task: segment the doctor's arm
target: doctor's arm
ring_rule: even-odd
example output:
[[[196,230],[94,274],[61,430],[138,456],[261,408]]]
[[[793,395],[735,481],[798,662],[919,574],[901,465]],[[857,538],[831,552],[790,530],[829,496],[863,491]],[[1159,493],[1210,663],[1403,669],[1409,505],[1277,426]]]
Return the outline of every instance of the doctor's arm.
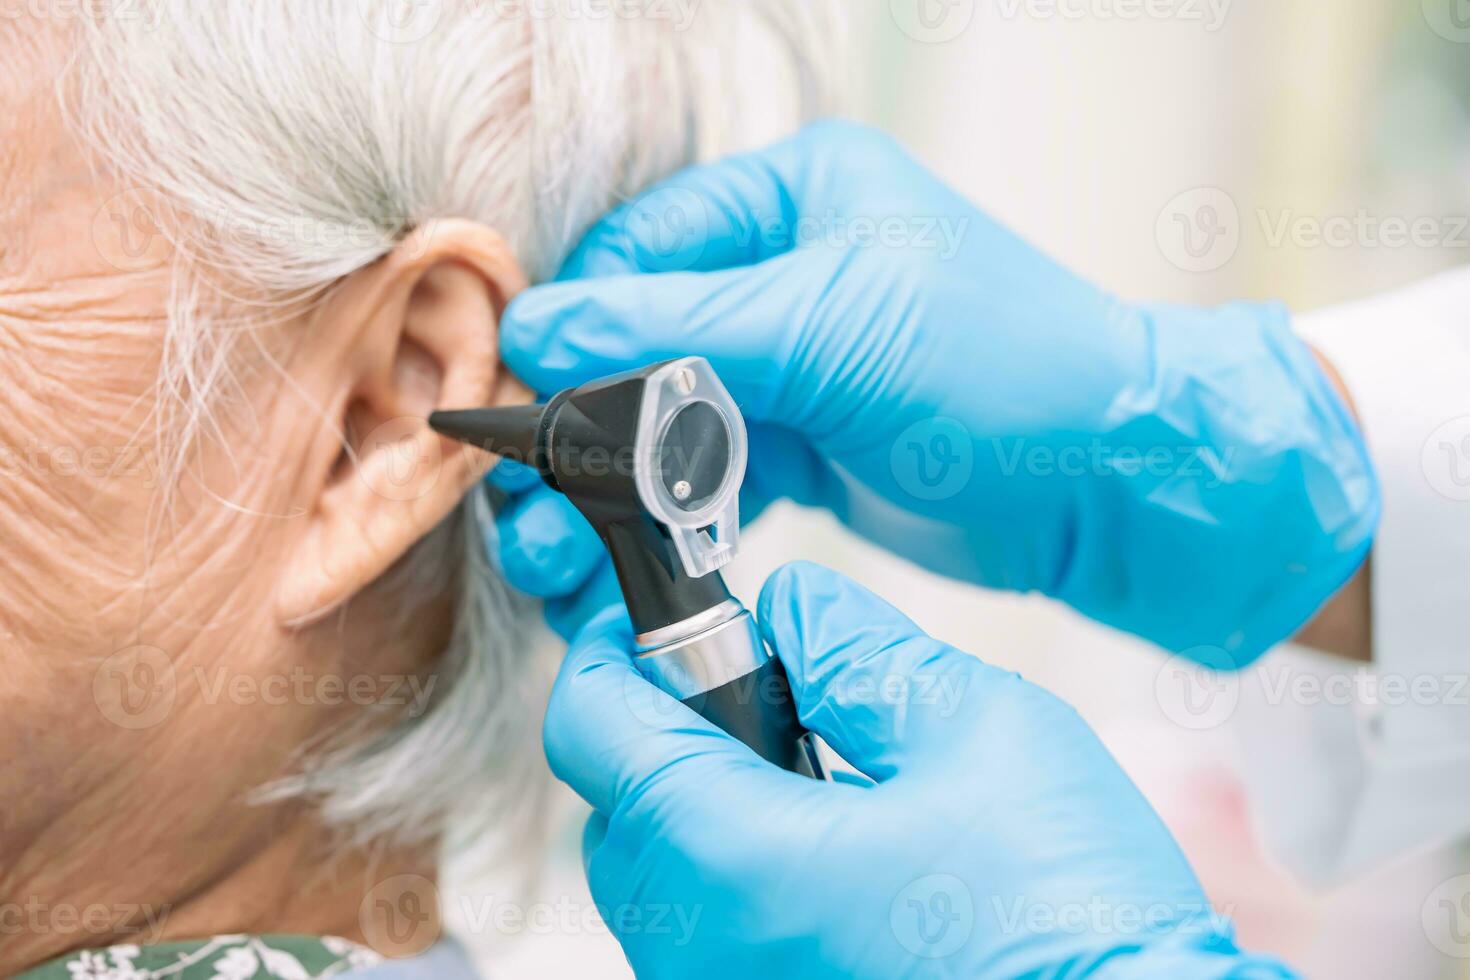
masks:
[[[544,733],[552,769],[595,808],[583,849],[593,896],[639,977],[888,978],[894,977],[1219,978],[1293,977],[1285,966],[1238,950],[1229,921],[1212,911],[1186,861],[1157,816],[1077,714],[1045,691],[929,637],[886,603],[835,573],[808,564],[779,570],[762,591],[759,617],[767,640],[785,664],[802,721],[872,781],[827,784],[778,770],[642,679],[629,658],[632,641],[625,616],[605,612],[575,642],[552,694]]]

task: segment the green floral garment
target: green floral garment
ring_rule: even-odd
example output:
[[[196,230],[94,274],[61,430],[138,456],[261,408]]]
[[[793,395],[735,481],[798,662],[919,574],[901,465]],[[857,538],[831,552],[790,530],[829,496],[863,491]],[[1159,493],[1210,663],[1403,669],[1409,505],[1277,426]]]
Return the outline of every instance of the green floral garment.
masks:
[[[337,937],[269,936],[221,936],[205,941],[180,942],[146,946],[120,945],[104,949],[73,952],[20,975],[16,980],[152,980],[159,977],[174,980],[256,980],[263,977],[284,980],[314,980],[381,963],[381,956],[360,945]]]

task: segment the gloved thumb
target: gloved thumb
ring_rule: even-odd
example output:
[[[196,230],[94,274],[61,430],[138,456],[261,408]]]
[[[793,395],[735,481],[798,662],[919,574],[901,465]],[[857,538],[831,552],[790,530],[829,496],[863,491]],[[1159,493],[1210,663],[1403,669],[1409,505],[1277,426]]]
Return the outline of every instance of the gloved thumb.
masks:
[[[786,371],[799,363],[792,353],[799,339],[792,324],[799,323],[802,299],[793,285],[807,282],[791,267],[791,255],[758,266],[705,273],[694,272],[617,276],[541,285],[520,294],[506,309],[498,329],[502,356],[512,373],[539,392],[555,392],[607,375],[690,354],[707,357],[742,409],[755,419],[773,418]]]
[[[778,570],[767,582],[761,594],[758,617],[763,635],[784,663],[803,724],[823,737],[842,758],[876,781],[952,759],[951,744],[971,726],[987,689],[1019,683],[1015,675],[989,666],[967,654],[929,636],[891,605],[842,575],[811,563],[793,563]]]

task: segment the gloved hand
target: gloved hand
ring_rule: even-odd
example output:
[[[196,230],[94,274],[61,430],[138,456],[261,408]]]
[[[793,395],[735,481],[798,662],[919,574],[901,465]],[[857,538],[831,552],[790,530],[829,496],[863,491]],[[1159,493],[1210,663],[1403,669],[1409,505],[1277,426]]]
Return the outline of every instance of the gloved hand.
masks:
[[[544,600],[546,621],[563,639],[570,640],[591,618],[604,609],[623,606],[620,589],[608,554],[589,523],[564,496],[549,489],[534,470],[513,460],[501,460],[486,479],[505,499],[496,509],[495,549],[503,575],[514,588]]]
[[[745,508],[752,513],[776,496],[828,508],[859,533],[934,570],[987,586],[1046,593],[1094,618],[1182,653],[1198,649],[1241,666],[1298,629],[1363,562],[1375,530],[1379,499],[1367,453],[1351,416],[1279,305],[1241,304],[1215,309],[1126,305],[1065,271],[942,185],[882,134],[845,124],[821,124],[768,151],[685,172],[609,217],[588,235],[556,284],[527,291],[511,305],[500,328],[504,357],[519,377],[545,393],[671,356],[708,356],[750,421],[752,448]],[[535,555],[507,556],[519,585],[541,595],[572,595],[597,562],[572,553],[598,547],[571,507],[531,504],[508,518],[510,547],[541,541]]]
[[[553,771],[596,808],[583,849],[593,896],[639,978],[717,978],[1074,977],[1187,978],[1291,976],[1281,965],[1239,953],[1228,921],[1212,912],[1189,866],[1156,815],[1075,711],[1036,686],[930,638],[893,608],[837,574],[812,565],[792,565],[770,578],[758,604],[762,631],[786,666],[801,720],[877,784],[820,783],[775,768],[636,674],[627,618],[611,611],[592,621],[565,662],[550,701],[544,740]]]

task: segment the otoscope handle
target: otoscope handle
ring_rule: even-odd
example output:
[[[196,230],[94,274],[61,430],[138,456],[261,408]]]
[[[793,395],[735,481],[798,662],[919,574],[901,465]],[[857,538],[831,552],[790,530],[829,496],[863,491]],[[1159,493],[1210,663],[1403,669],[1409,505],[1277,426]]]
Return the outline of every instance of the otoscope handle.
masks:
[[[779,660],[772,656],[765,664],[752,673],[704,694],[687,699],[683,702],[701,715],[750,747],[767,760],[787,770],[818,779],[828,778],[812,735],[803,728],[798,720],[786,674]]]
[[[732,599],[686,622],[639,636],[638,666],[645,677],[775,765],[819,780],[828,776],[812,735],[801,726],[784,667],[765,645],[748,611]]]

